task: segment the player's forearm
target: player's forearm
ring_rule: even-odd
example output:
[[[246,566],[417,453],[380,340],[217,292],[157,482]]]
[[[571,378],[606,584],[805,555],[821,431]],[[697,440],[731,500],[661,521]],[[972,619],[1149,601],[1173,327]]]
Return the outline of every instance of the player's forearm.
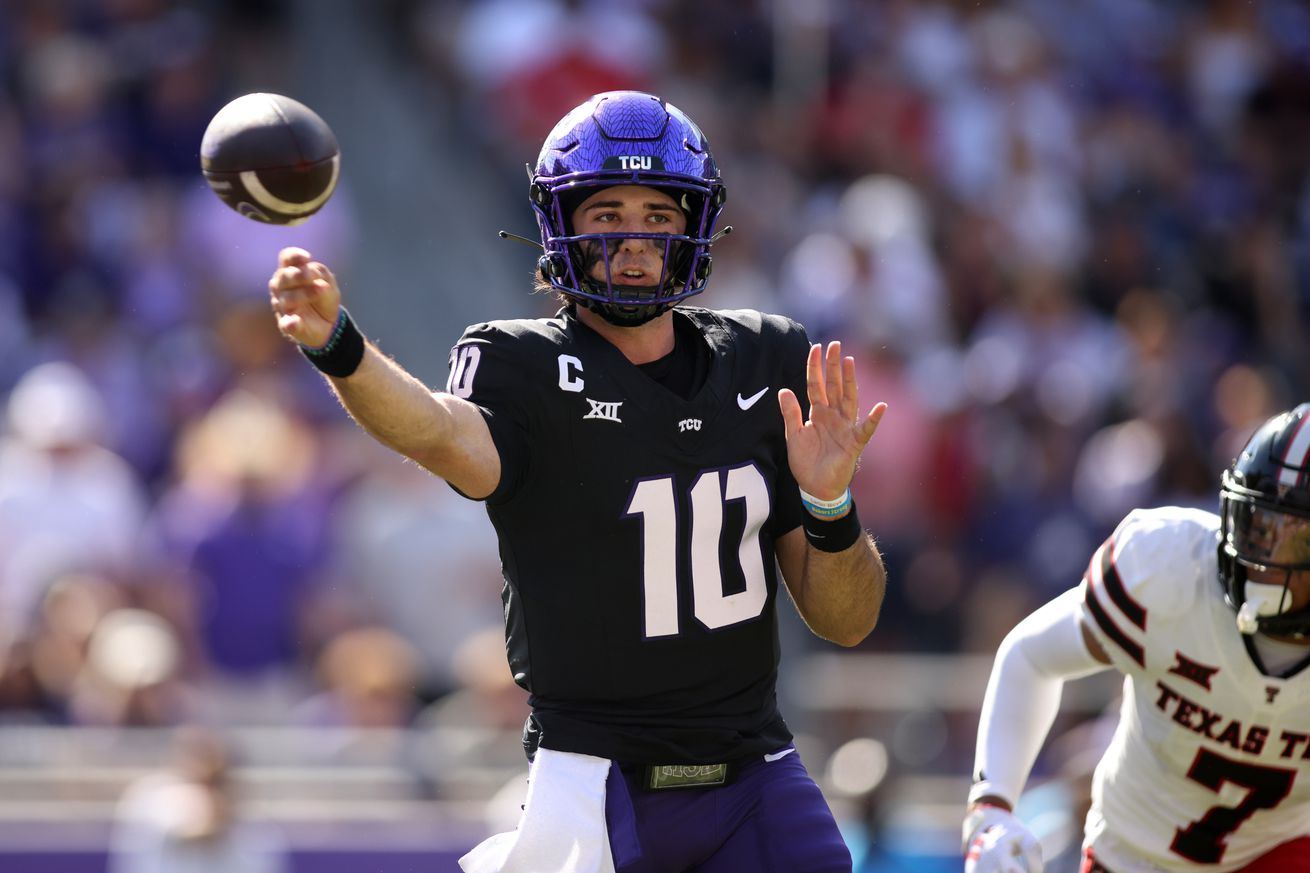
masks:
[[[330,383],[346,410],[368,432],[383,444],[412,459],[474,499],[481,499],[491,494],[499,482],[501,471],[500,459],[486,423],[478,407],[466,400],[444,393],[436,394],[373,346],[367,344],[363,360],[353,374],[345,378],[331,378]]]
[[[444,414],[424,385],[369,343],[362,360],[353,374],[344,378],[329,378],[329,382],[342,404],[353,419],[371,435],[388,447],[408,456],[426,451],[433,443],[441,440],[445,429]]]
[[[824,552],[806,543],[804,572],[796,596],[798,609],[808,625],[816,635],[844,646],[856,646],[871,632],[877,621],[885,594],[886,578],[883,562],[871,537],[863,532],[854,544],[841,552]]]
[[[1013,637],[1008,637],[998,652],[986,691],[980,717],[973,772],[975,783],[969,797],[971,802],[987,797],[1000,798],[1012,808],[1022,791],[1033,765],[1058,712],[1064,679],[1044,674],[1014,642]]]
[[[978,732],[971,802],[986,796],[1000,797],[1012,805],[1017,800],[1059,709],[1064,681],[1103,670],[1106,666],[1095,658],[1083,642],[1079,619],[1079,589],[1074,589],[1053,600],[1020,622],[1007,636],[998,650],[983,701]]]

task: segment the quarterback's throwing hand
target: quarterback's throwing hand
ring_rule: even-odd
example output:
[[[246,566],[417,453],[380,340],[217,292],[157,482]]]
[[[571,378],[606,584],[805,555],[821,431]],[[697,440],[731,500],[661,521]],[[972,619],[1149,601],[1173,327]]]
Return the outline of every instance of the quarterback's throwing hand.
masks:
[[[810,420],[803,421],[799,401],[790,389],[780,389],[778,398],[784,422],[789,462],[795,478],[802,489],[823,499],[836,499],[846,490],[854,474],[859,455],[874,433],[887,407],[885,403],[876,403],[866,416],[860,416],[854,357],[842,357],[840,341],[828,343],[826,353],[820,344],[812,345],[807,362],[807,392],[810,405]]]
[[[309,252],[296,246],[281,249],[278,268],[269,280],[270,302],[277,319],[278,329],[285,337],[310,348],[323,347],[330,338],[336,322],[340,306],[340,292],[334,277],[325,265],[313,260]]]
[[[1042,873],[1044,866],[1039,842],[1017,817],[999,806],[976,806],[964,823],[965,873]]]

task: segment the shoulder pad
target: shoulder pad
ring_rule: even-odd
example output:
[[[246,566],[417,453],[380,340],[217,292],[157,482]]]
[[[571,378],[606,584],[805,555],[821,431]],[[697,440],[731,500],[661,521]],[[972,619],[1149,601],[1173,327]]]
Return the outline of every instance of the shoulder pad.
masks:
[[[556,378],[556,363],[562,336],[561,323],[548,319],[518,319],[488,322],[472,325],[466,329],[451,351],[446,391],[484,406],[493,406],[512,398],[517,405],[526,402],[532,391],[525,386]]]
[[[708,317],[731,324],[737,329],[766,338],[794,335],[806,336],[804,328],[799,322],[785,316],[767,313],[751,309],[723,310],[708,310],[688,307],[689,314],[698,320]]]
[[[558,319],[537,318],[539,319],[511,319],[497,320],[470,325],[465,330],[459,341],[461,343],[474,338],[492,342],[503,341],[536,341],[547,344],[557,344],[563,336],[563,322]]]
[[[1218,521],[1213,514],[1193,509],[1170,507],[1132,511],[1093,555],[1082,583],[1084,620],[1101,638],[1113,644],[1107,649],[1113,656],[1116,648],[1141,665],[1144,659],[1143,641],[1151,622],[1165,622],[1188,613],[1196,604],[1205,584],[1216,586],[1215,538]]]

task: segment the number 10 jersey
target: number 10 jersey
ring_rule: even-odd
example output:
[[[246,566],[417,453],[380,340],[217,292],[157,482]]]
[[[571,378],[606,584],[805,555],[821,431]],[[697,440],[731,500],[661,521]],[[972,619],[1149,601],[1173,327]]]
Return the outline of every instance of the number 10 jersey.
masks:
[[[752,312],[678,307],[672,317],[689,320],[710,348],[711,362],[704,382],[689,399],[680,397],[630,363],[620,351],[565,310],[553,318],[501,321],[469,327],[454,349],[448,390],[480,406],[502,459],[501,481],[485,505],[499,536],[509,662],[516,681],[530,691],[540,746],[637,763],[715,763],[774,751],[791,739],[776,706],[775,688],[778,662],[776,538],[800,526],[802,507],[788,464],[777,390],[790,387],[806,409],[805,364],[810,342],[793,320]]]

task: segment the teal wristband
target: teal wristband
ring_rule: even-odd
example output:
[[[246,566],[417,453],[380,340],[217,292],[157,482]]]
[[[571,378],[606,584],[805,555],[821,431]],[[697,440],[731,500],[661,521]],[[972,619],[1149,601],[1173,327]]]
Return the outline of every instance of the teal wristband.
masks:
[[[802,489],[799,489],[803,506],[812,515],[821,519],[835,519],[843,515],[853,503],[849,486],[841,496],[833,500],[825,500],[810,494]]]

